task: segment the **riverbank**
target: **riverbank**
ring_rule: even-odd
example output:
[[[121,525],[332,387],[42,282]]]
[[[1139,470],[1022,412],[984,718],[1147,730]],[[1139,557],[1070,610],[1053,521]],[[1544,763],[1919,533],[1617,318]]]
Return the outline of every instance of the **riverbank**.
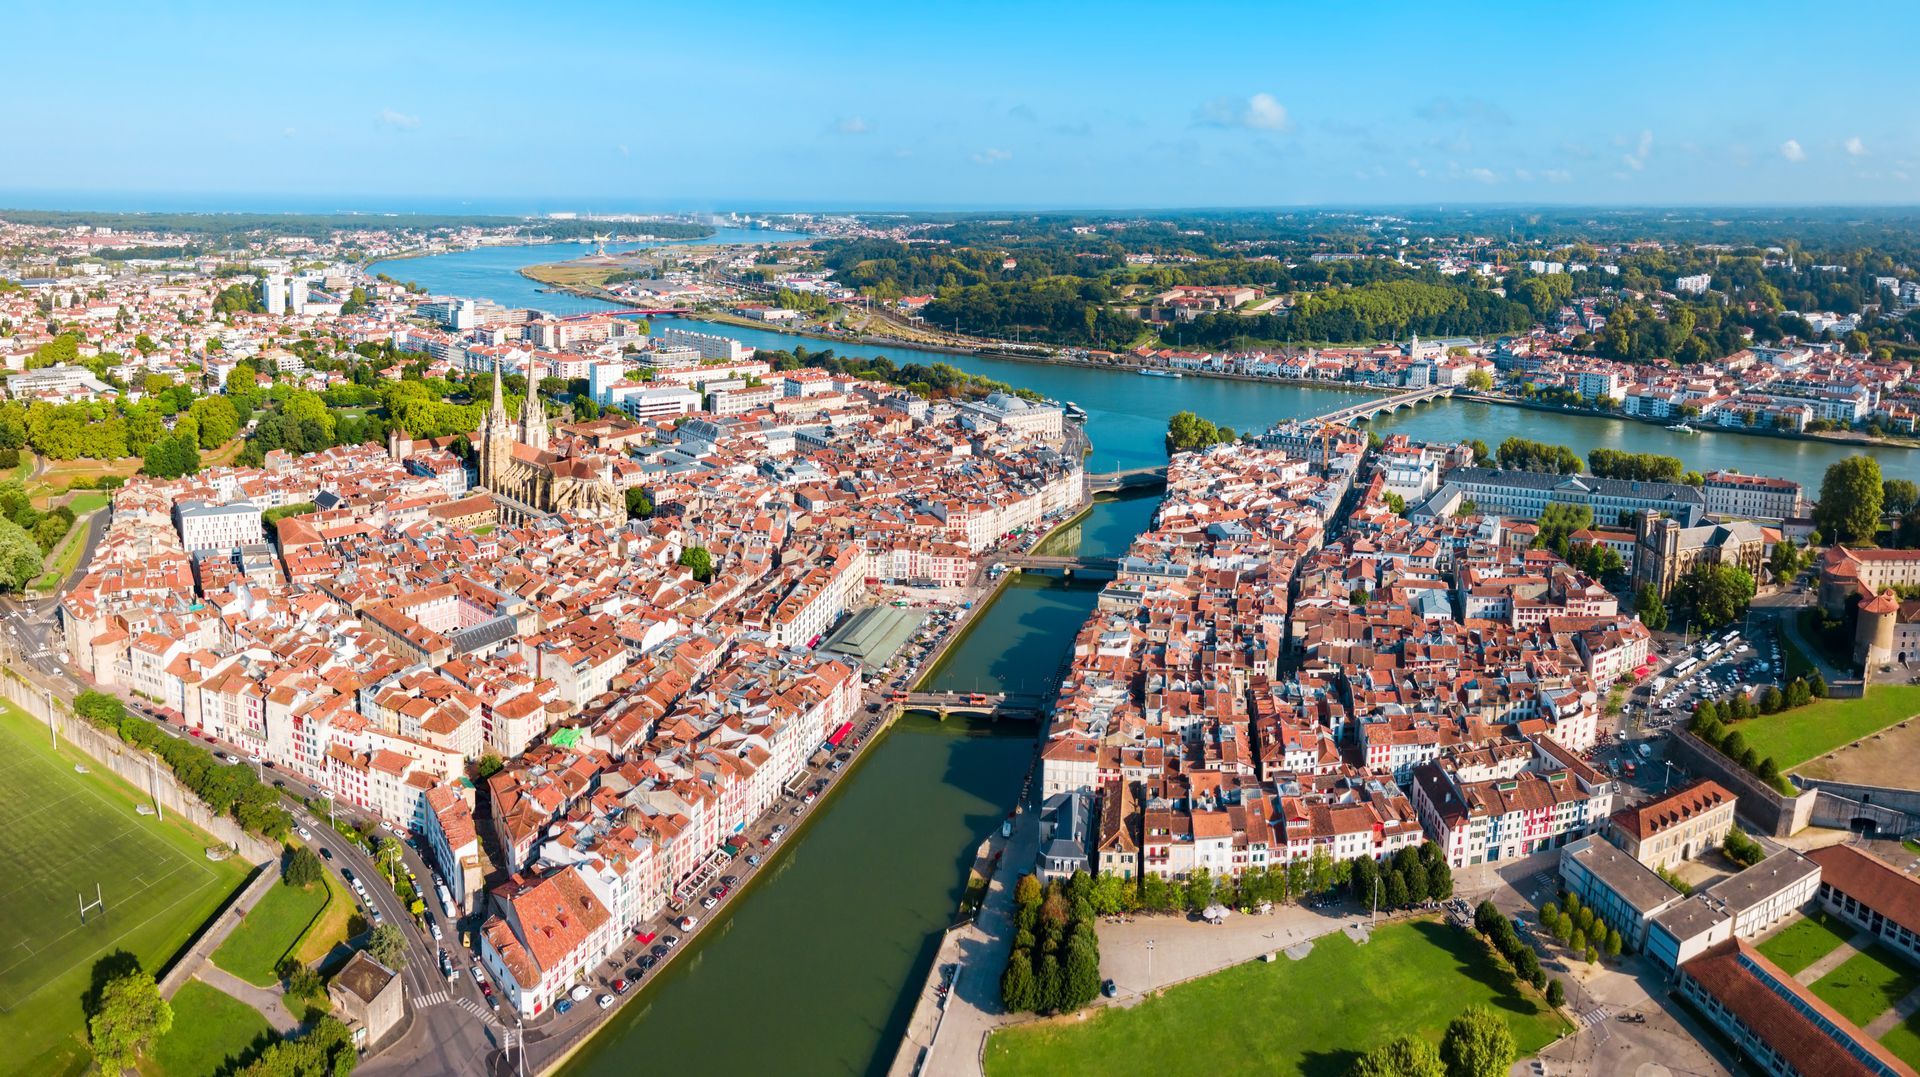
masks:
[[[1920,449],[1920,440],[1885,437],[1877,438],[1855,431],[1792,431],[1758,428],[1726,428],[1712,425],[1693,428],[1696,434],[1734,434],[1866,448]],[[1668,420],[1638,416],[1604,409],[1527,400],[1504,394],[1487,392],[1463,395],[1462,399],[1471,399],[1488,403],[1553,414],[1573,415],[1633,422],[1670,430],[1674,424]]]

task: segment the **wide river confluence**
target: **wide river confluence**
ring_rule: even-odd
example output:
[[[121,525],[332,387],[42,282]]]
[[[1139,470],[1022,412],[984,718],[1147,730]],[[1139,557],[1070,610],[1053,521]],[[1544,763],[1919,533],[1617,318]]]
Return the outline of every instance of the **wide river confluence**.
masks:
[[[879,1074],[888,1067],[939,939],[960,896],[970,855],[1012,804],[1033,751],[1029,728],[909,717],[890,729],[804,830],[789,842],[743,895],[568,1065],[569,1073],[604,1075],[646,1072]],[[1331,410],[1356,398],[1338,389],[1194,377],[1170,379],[1080,367],[952,355],[905,347],[848,345],[704,322],[661,317],[653,322],[731,336],[758,347],[825,349],[904,362],[942,363],[1085,407],[1094,472],[1162,463],[1167,418],[1186,409],[1242,431]],[[1650,424],[1448,400],[1382,419],[1375,428],[1435,440],[1480,439],[1493,446],[1513,435],[1572,446],[1582,454],[1596,447],[1677,455],[1692,469],[1729,468],[1796,479],[1815,492],[1825,467],[1852,451],[1832,444],[1730,434],[1678,434]],[[933,689],[1032,691],[1052,681],[1095,599],[1095,590],[1051,581],[1016,579],[932,675]],[[487,248],[376,264],[372,269],[444,293],[569,314],[608,308],[600,301],[549,291],[517,272],[525,265],[566,260],[591,252],[585,243]],[[1117,554],[1150,522],[1156,498],[1101,499],[1074,528],[1052,539],[1052,547],[1093,556]],[[1878,448],[1887,475],[1920,475],[1920,452]],[[765,242],[771,233],[725,230],[706,242]]]

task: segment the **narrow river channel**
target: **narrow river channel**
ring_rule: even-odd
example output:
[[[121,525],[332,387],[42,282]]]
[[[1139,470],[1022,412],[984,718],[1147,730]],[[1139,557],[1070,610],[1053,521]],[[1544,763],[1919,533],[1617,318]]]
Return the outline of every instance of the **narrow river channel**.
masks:
[[[789,840],[762,877],[567,1066],[568,1073],[601,1075],[641,1072],[752,1073],[815,1073],[884,1073],[903,1032],[914,987],[921,982],[960,895],[971,853],[1012,805],[1034,751],[1031,727],[910,715],[883,736],[800,834]],[[667,318],[656,321],[778,349],[835,347],[841,354],[889,356],[899,362],[941,362],[1084,406],[1094,450],[1088,470],[1105,471],[1163,462],[1166,420],[1188,409],[1242,431],[1335,408],[1354,398],[1342,390],[1192,377],[1174,380],[1069,366],[956,356],[902,347],[843,346],[776,333]],[[1835,445],[1724,434],[1683,435],[1645,424],[1448,400],[1380,421],[1378,427],[1428,439],[1480,438],[1493,445],[1512,435],[1568,444],[1583,454],[1595,446],[1678,455],[1693,468],[1727,467],[1794,478],[1816,489],[1824,468],[1850,451]],[[1052,683],[1098,593],[1090,586],[1030,578],[1013,580],[926,680],[935,689],[1033,691]],[[434,291],[566,313],[606,308],[598,301],[543,291],[517,269],[586,254],[583,244],[496,248],[383,263],[372,268]],[[1076,525],[1049,539],[1045,552],[1116,555],[1151,521],[1157,497],[1100,498]],[[1920,473],[1920,453],[1876,449],[1888,475]],[[722,239],[766,238],[751,232]]]

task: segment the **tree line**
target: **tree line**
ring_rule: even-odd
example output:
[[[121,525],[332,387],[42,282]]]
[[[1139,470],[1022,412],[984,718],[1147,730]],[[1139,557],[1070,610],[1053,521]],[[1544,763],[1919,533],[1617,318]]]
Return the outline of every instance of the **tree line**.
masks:
[[[278,791],[260,781],[252,767],[219,762],[211,751],[199,744],[167,734],[157,724],[129,713],[119,699],[99,691],[86,691],[76,698],[72,711],[95,727],[114,732],[125,742],[152,752],[166,763],[176,778],[215,812],[230,816],[248,830],[274,840],[283,840],[291,828],[291,817],[280,804]]]

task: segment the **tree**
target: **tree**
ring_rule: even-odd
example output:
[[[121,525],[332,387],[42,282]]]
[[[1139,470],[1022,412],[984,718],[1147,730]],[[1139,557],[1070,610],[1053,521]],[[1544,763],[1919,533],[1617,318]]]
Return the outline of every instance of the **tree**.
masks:
[[[480,759],[476,768],[479,777],[484,780],[500,772],[504,767],[503,761],[497,753],[487,752]]]
[[[238,412],[231,401],[224,397],[216,396],[199,399],[191,406],[189,413],[198,423],[198,446],[202,449],[215,449],[237,434],[240,424]]]
[[[89,1020],[89,1041],[95,1059],[102,1073],[117,1074],[131,1067],[156,1039],[166,1034],[172,1026],[173,1013],[169,1004],[160,994],[154,978],[136,966],[106,981],[100,993],[97,1006]]]
[[[125,714],[125,706],[117,697],[95,690],[86,690],[76,697],[73,708],[76,713],[93,721],[95,725],[118,726]]]
[[[1024,950],[1015,950],[1011,955],[1001,983],[1002,1004],[1009,1013],[1031,1012],[1038,1008],[1038,986],[1034,974],[1030,954]]]
[[[1652,631],[1663,631],[1668,625],[1668,612],[1657,591],[1652,584],[1641,586],[1636,597],[1636,610],[1643,624]]]
[[[0,591],[18,592],[40,574],[43,552],[33,536],[11,520],[0,518]]]
[[[286,995],[296,999],[313,999],[324,995],[326,987],[325,981],[318,971],[295,957],[289,956],[282,959],[276,967],[276,973],[284,983]]]
[[[396,925],[383,924],[373,929],[368,939],[366,949],[370,956],[390,969],[401,970],[407,963],[406,937]]]
[[[1427,889],[1429,899],[1437,901],[1445,901],[1451,898],[1454,892],[1454,882],[1449,864],[1443,859],[1433,861],[1427,868]]]
[[[1175,452],[1202,449],[1233,439],[1234,435],[1230,428],[1222,428],[1190,411],[1180,411],[1169,419],[1166,440],[1169,450]]]
[[[1624,940],[1618,928],[1610,925],[1608,928],[1605,946],[1606,955],[1610,958],[1618,958],[1623,950]]]
[[[1704,627],[1712,628],[1731,623],[1743,615],[1755,594],[1756,582],[1751,574],[1737,564],[1711,564],[1700,561],[1682,578],[1679,589],[1682,596],[1693,608],[1699,621]]]
[[[1493,388],[1494,382],[1491,373],[1482,367],[1475,367],[1468,372],[1464,383],[1468,389],[1478,392],[1487,392]]]
[[[1450,1077],[1505,1077],[1517,1056],[1517,1048],[1510,1029],[1492,1010],[1473,1005],[1448,1025],[1439,1050]]]
[[[1409,904],[1409,893],[1405,874],[1397,869],[1387,873],[1383,902],[1388,908],[1400,908]]]
[[[297,846],[290,851],[282,868],[282,884],[304,888],[321,882],[324,872],[324,867],[319,857],[310,849],[304,846]]]
[[[656,508],[645,490],[636,487],[628,489],[625,493],[625,499],[627,514],[630,519],[650,517]]]
[[[1038,983],[1038,994],[1036,1010],[1043,1012],[1052,1012],[1060,1010],[1063,997],[1064,978],[1057,959],[1052,953],[1042,953],[1036,968],[1036,979]]]
[[[1856,454],[1830,465],[1824,474],[1819,500],[1814,511],[1814,521],[1819,530],[1833,542],[1852,543],[1871,541],[1878,528],[1885,492],[1880,466],[1874,457]]]
[[[1204,867],[1196,869],[1189,874],[1186,886],[1186,907],[1190,912],[1201,913],[1214,901],[1216,889],[1214,880],[1210,871]]]
[[[151,446],[147,453],[141,470],[143,474],[158,478],[176,478],[196,473],[200,468],[197,435],[181,434],[177,433],[174,437],[162,439]]]
[[[1091,941],[1093,935],[1089,932],[1076,934],[1069,943],[1064,967],[1060,1009],[1064,1012],[1078,1010],[1094,1000],[1098,996],[1101,983],[1097,944]]]
[[[678,561],[679,565],[691,569],[695,580],[702,583],[708,582],[712,578],[713,566],[711,553],[705,547],[693,546],[683,550]]]
[[[1909,479],[1897,478],[1884,480],[1883,485],[1882,512],[1893,515],[1904,515],[1920,505],[1920,485]]]
[[[1546,992],[1546,999],[1550,1006],[1557,1009],[1565,1005],[1565,989],[1561,980],[1556,978],[1549,982]]]
[[[1349,1072],[1349,1077],[1445,1077],[1446,1069],[1433,1045],[1418,1036],[1401,1036],[1368,1052],[1357,1060]]]

